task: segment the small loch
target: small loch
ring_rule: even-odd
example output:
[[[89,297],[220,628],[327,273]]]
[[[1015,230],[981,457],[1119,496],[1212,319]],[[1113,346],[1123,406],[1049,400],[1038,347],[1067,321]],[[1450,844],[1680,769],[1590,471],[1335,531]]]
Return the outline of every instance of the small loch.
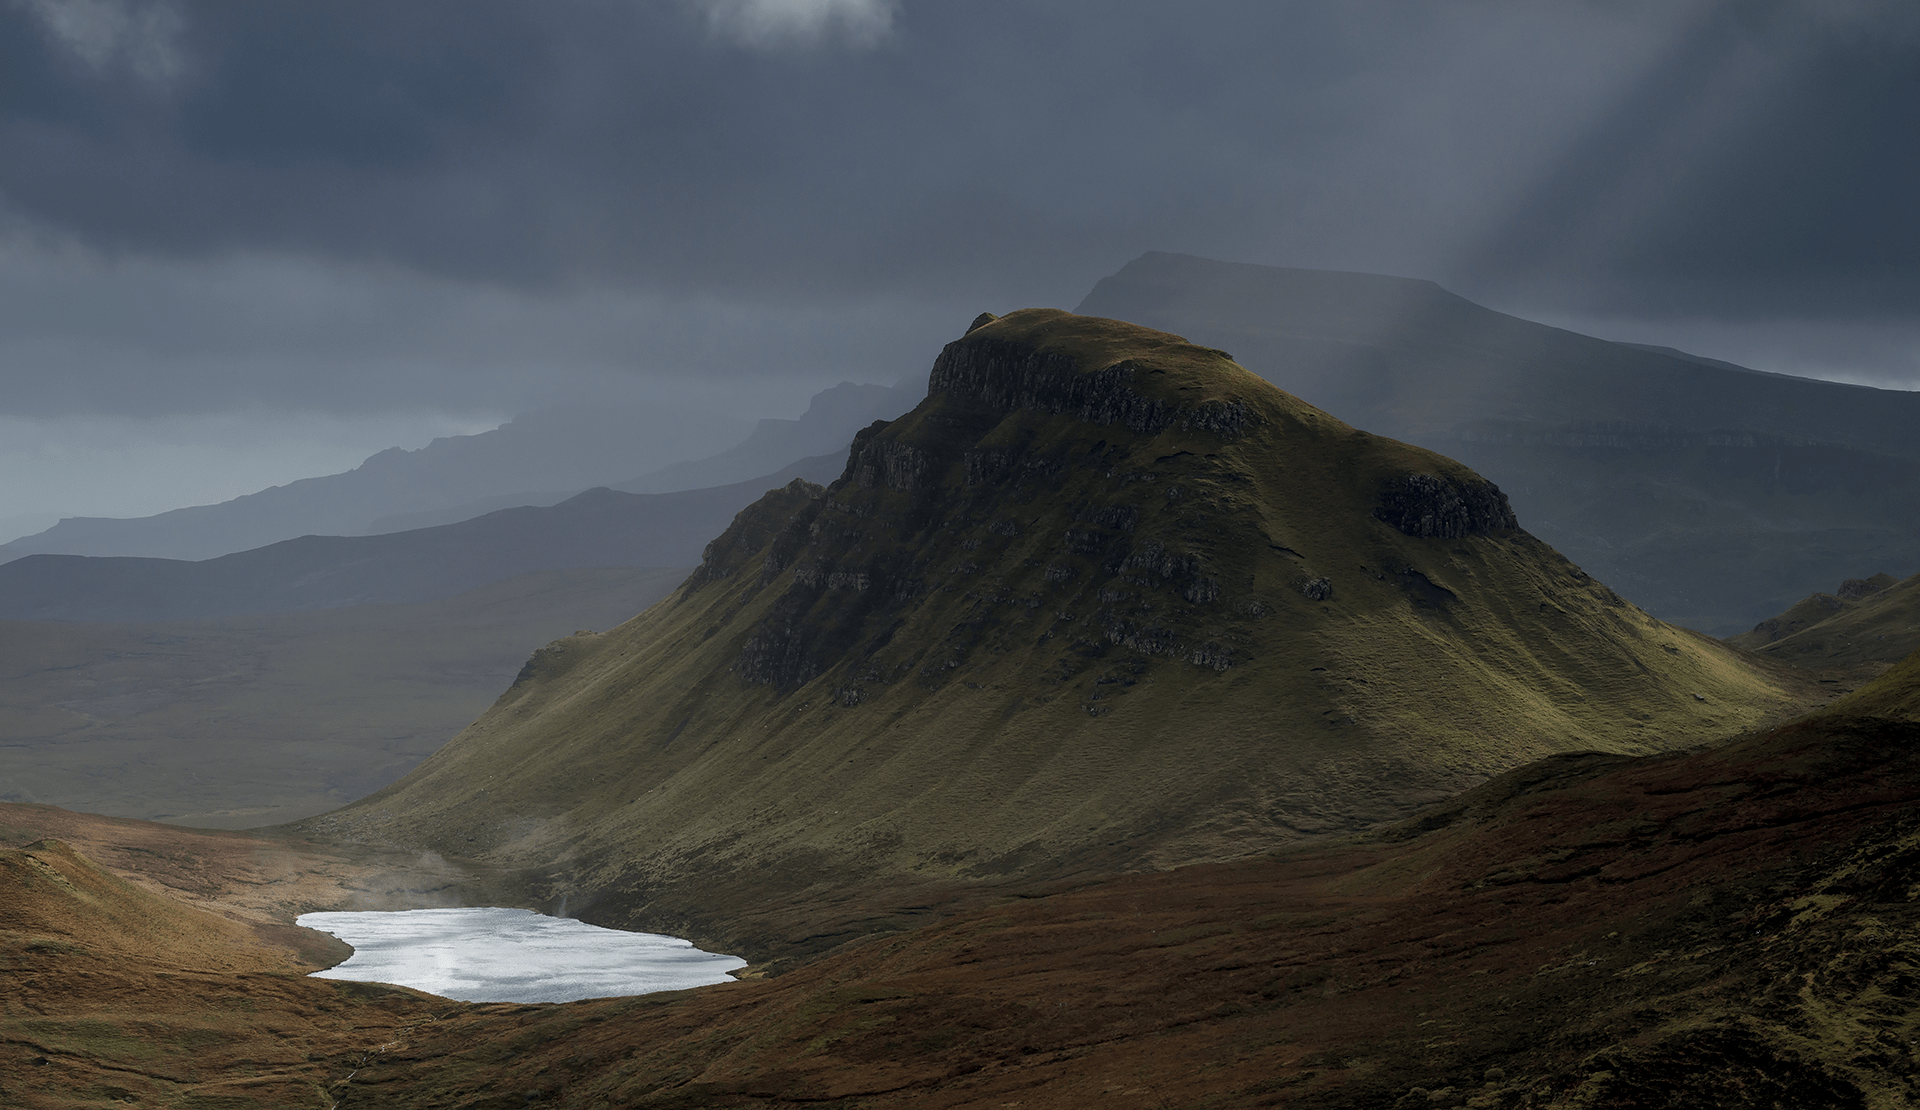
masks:
[[[352,958],[314,977],[395,984],[466,1002],[560,1002],[682,989],[730,981],[729,972],[747,966],[741,958],[700,951],[687,940],[663,935],[619,931],[517,909],[491,907],[309,913],[299,916],[297,924],[334,935],[355,948]]]

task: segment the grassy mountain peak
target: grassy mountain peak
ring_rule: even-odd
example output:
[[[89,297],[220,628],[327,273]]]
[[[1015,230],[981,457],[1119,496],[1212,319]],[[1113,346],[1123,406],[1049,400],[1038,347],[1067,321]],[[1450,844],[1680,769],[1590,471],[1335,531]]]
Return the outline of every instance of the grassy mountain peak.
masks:
[[[1542,754],[1568,750],[1651,751],[1726,736],[1783,708],[1783,694],[1732,649],[1648,617],[1519,528],[1498,489],[1444,456],[1355,430],[1240,368],[1226,353],[1130,324],[1047,309],[982,320],[939,355],[922,405],[858,435],[843,476],[826,488],[797,480],[742,512],[676,594],[614,631],[550,644],[486,715],[399,784],[303,827],[330,835],[385,841],[522,870],[529,900],[568,898],[572,913],[743,943],[822,945],[867,912],[850,892],[884,886],[895,906],[914,888],[1166,866],[1243,855],[1303,837],[1391,819]]]

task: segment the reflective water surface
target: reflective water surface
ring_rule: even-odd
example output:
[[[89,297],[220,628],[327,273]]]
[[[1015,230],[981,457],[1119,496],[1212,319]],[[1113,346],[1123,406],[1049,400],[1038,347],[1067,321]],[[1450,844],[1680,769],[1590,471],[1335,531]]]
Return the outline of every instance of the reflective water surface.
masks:
[[[661,935],[623,932],[517,909],[491,907],[373,912],[326,912],[301,915],[296,923],[336,936],[354,947],[353,957],[315,977],[393,983],[468,1002],[558,1002],[687,988],[729,981],[728,972],[747,965],[741,958],[699,951],[687,940]]]

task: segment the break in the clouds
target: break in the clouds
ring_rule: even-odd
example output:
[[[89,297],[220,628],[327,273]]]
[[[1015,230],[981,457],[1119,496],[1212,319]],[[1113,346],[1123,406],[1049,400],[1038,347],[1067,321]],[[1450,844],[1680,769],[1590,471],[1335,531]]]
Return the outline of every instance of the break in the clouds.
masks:
[[[121,0],[20,0],[26,9],[38,17],[51,37],[100,74],[120,68],[151,84],[163,84],[178,76],[182,67],[176,40],[181,28],[180,14],[169,5]]]
[[[18,413],[234,411],[496,413],[557,390],[744,391],[791,416],[810,390],[842,379],[891,382],[916,371],[979,310],[1077,303],[1095,281],[1145,250],[1435,278],[1469,296],[1531,316],[1605,321],[1620,338],[1729,344],[1699,353],[1862,380],[1913,381],[1920,317],[1920,7],[1907,0],[1613,0],[1430,2],[1418,0],[548,0],[369,0],[241,4],[202,0],[0,0],[0,407]]]
[[[884,41],[892,29],[894,5],[890,0],[696,0],[710,27],[717,33],[749,46],[763,49],[808,48],[830,43],[857,48],[870,48]]]

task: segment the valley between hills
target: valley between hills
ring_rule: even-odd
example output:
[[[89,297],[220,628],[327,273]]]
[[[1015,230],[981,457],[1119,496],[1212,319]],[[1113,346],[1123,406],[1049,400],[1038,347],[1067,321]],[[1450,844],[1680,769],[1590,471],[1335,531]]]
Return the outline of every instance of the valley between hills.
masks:
[[[860,432],[836,481],[792,480],[737,514],[688,578],[633,620],[541,648],[479,719],[396,783],[325,815],[244,833],[194,830],[28,805],[0,805],[8,899],[0,903],[0,1100],[15,1106],[343,1107],[700,1106],[1899,1107],[1916,1100],[1919,656],[1912,655],[1918,579],[1858,578],[1728,643],[1654,618],[1526,531],[1499,487],[1453,458],[1355,428],[1242,368],[1227,352],[1114,319],[1031,309],[980,320],[940,354],[919,407]],[[407,990],[303,978],[344,953],[290,921],[305,910],[477,904],[557,908],[590,922],[678,934],[753,962],[741,981],[707,989],[548,1006],[467,1005]]]

